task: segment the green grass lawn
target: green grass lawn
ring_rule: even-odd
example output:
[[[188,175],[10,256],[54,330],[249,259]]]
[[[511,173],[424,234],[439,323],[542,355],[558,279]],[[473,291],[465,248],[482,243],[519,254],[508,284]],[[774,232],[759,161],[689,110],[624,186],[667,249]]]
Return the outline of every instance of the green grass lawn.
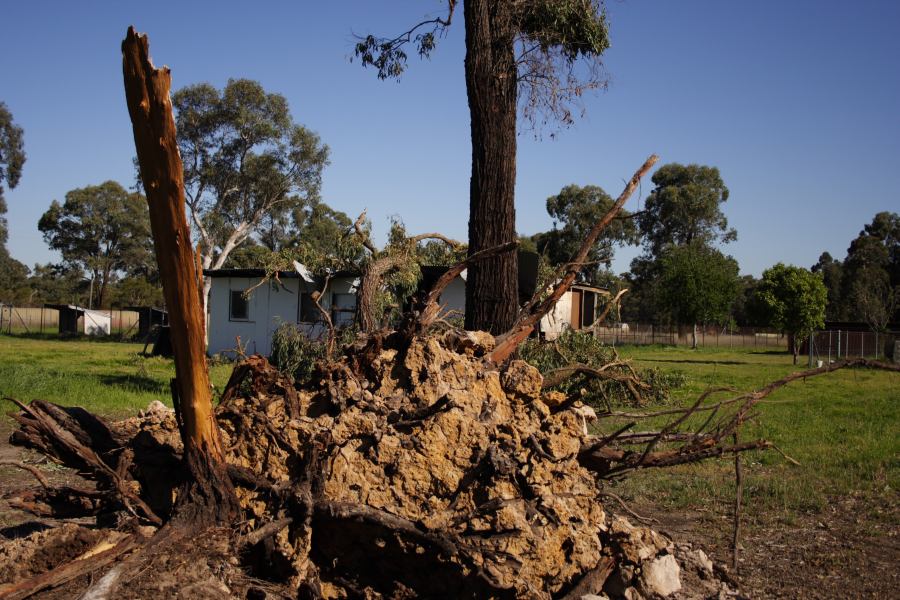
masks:
[[[742,440],[766,438],[801,464],[797,467],[775,451],[754,452],[743,455],[746,505],[757,510],[776,511],[788,519],[793,511],[819,511],[832,495],[856,493],[896,496],[900,479],[900,373],[858,369],[847,369],[795,382],[772,394],[758,406],[756,418],[742,427]],[[741,391],[753,390],[794,371],[805,369],[805,363],[794,367],[788,354],[747,350],[667,348],[669,347],[625,347],[619,352],[639,366],[682,371],[687,377],[687,384],[672,395],[675,405],[689,405],[707,388],[727,385]],[[700,464],[633,474],[619,488],[629,499],[645,498],[674,509],[703,507],[723,511],[734,501],[733,459],[729,457]],[[614,430],[615,423],[602,423],[600,428]],[[722,400],[737,394],[725,393],[717,397]],[[651,429],[645,422],[636,428]]]
[[[767,438],[802,464],[798,468],[773,451],[744,454],[747,509],[777,510],[788,519],[792,511],[820,510],[834,494],[869,493],[896,495],[900,482],[900,374],[858,369],[850,369],[796,382],[770,396],[758,409],[758,418],[744,426],[741,439]],[[171,405],[168,383],[175,371],[170,359],[141,357],[142,345],[98,340],[59,340],[0,335],[0,394],[26,401],[38,398],[64,405],[78,405],[107,416],[133,414],[154,399]],[[688,382],[673,394],[674,404],[686,405],[711,386],[730,386],[742,392],[754,389],[796,370],[787,354],[723,349],[690,349],[654,346],[621,348],[619,353],[639,366],[682,371]],[[726,513],[733,498],[733,461],[729,458],[664,470],[637,472],[617,486],[617,492],[630,499],[644,498],[674,509],[700,507]],[[220,392],[230,374],[231,364],[213,366],[211,380]],[[601,430],[612,431],[623,423],[599,422]],[[637,428],[648,429],[660,423],[641,423]]]
[[[116,342],[96,339],[82,338],[64,340],[0,335],[0,396],[10,396],[22,401],[41,399],[67,406],[81,406],[91,411],[110,416],[133,414],[144,408],[153,400],[159,400],[170,406],[169,380],[175,375],[172,359],[140,356],[144,344]],[[231,372],[231,364],[212,366],[211,379],[215,388],[221,391]],[[12,403],[5,402],[9,411],[13,409]]]

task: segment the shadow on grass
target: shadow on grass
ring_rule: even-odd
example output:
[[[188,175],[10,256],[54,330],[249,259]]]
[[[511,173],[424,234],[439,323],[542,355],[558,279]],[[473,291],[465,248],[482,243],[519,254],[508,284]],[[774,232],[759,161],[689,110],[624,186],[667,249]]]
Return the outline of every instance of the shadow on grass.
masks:
[[[138,391],[165,395],[169,393],[169,386],[165,383],[153,378],[139,375],[129,375],[115,374],[113,375],[101,375],[100,380],[102,384],[110,386],[120,387],[130,391]]]
[[[756,364],[749,361],[717,360],[705,360],[683,359],[663,359],[645,358],[641,357],[639,361],[644,362],[675,363],[676,364],[700,364],[723,365],[747,365]]]

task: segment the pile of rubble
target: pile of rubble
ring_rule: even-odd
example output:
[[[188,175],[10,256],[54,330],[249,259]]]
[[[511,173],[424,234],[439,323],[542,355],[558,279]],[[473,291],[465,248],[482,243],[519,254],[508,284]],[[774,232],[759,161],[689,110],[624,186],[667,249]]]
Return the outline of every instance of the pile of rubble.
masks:
[[[678,546],[662,535],[607,513],[600,501],[601,483],[578,460],[587,439],[586,422],[592,411],[553,392],[542,391],[542,375],[526,362],[513,360],[499,368],[483,359],[495,342],[489,334],[454,331],[414,339],[401,350],[370,343],[348,351],[341,361],[323,366],[315,383],[299,390],[260,357],[252,357],[237,368],[217,410],[226,457],[244,518],[234,543],[235,562],[252,577],[315,597],[642,598],[663,597],[702,598],[733,594],[701,551]],[[105,523],[124,523],[128,517],[169,514],[179,482],[174,477],[182,451],[178,424],[172,412],[157,404],[140,416],[100,428],[95,425],[79,429],[128,489],[84,509]],[[25,413],[13,441],[53,455],[38,433],[32,417]],[[19,506],[53,512],[53,499],[31,493]],[[112,485],[98,480],[98,489]]]

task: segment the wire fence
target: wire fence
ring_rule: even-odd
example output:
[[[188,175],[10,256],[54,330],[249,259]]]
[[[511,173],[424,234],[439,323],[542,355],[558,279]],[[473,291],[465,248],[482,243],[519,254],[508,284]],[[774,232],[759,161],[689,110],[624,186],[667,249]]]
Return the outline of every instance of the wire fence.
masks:
[[[622,323],[614,326],[604,327],[595,327],[593,332],[595,337],[610,345],[649,345],[656,344],[676,346],[692,345],[692,328],[634,323]],[[697,327],[697,345],[704,347],[741,348],[756,348],[762,350],[788,350],[788,337],[776,331],[768,329],[743,327],[739,328]]]
[[[897,345],[900,341],[900,331],[873,332],[873,331],[835,329],[816,332],[811,336],[812,345],[811,352],[809,343],[805,342],[800,349],[801,356],[810,356],[813,361],[831,361],[849,358],[900,359],[897,355]]]
[[[0,333],[11,334],[59,334],[59,310],[45,307],[18,307],[4,304],[0,304]],[[110,334],[127,337],[138,333],[139,313],[132,311],[114,309],[99,312],[106,313],[110,318]],[[83,326],[78,330],[83,333]]]

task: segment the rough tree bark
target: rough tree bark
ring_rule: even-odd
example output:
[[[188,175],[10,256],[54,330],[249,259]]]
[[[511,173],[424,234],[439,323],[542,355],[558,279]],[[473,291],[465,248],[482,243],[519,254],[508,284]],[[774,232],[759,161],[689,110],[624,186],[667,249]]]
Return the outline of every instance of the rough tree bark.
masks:
[[[141,176],[149,205],[152,234],[169,317],[176,372],[173,393],[185,448],[185,463],[191,477],[179,495],[176,511],[178,517],[195,524],[231,521],[239,513],[233,487],[224,467],[223,452],[212,408],[211,391],[206,367],[204,321],[189,228],[186,220],[182,161],[178,150],[170,94],[171,77],[169,68],[156,69],[150,60],[148,39],[130,27],[122,44],[124,82],[129,113],[131,118]]]
[[[471,121],[472,171],[470,185],[469,254],[516,241],[514,195],[516,168],[517,73],[514,49],[514,28],[511,3],[486,0],[466,0],[464,6],[466,41],[465,73]],[[467,275],[465,327],[469,330],[486,330],[496,335],[512,328],[518,309],[518,269],[516,253],[509,252],[471,265]]]

